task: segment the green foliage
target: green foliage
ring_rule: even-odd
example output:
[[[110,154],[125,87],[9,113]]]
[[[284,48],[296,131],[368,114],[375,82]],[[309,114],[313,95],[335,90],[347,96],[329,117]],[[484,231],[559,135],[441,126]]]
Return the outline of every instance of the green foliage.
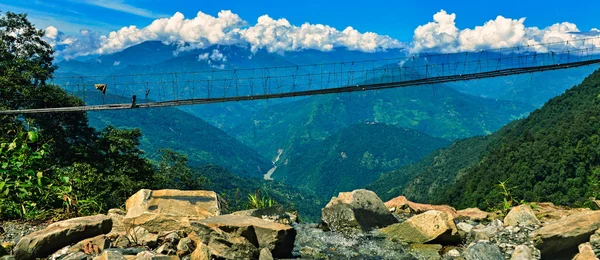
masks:
[[[169,149],[162,149],[158,151],[162,154],[161,161],[157,163],[157,171],[155,175],[156,176],[154,182],[157,187],[186,190],[200,190],[204,188],[208,181],[206,178],[188,167],[188,160],[186,156]]]
[[[378,194],[383,200],[388,200],[398,196],[403,195],[413,201],[422,202],[436,202],[441,196],[439,195],[454,184],[457,177],[462,175],[466,169],[478,162],[480,157],[483,152],[492,142],[494,136],[487,136],[485,137],[475,137],[457,141],[447,148],[440,149],[434,152],[417,162],[383,174],[374,182],[368,185],[367,189],[372,190]]]
[[[273,206],[277,204],[278,203],[269,196],[267,191],[265,189],[264,195],[261,195],[261,190],[260,188],[256,190],[254,194],[249,194],[248,197],[248,209],[260,209],[267,208]]]
[[[61,204],[61,199],[69,193],[71,189],[61,172],[54,168],[49,168],[44,165],[44,157],[47,157],[48,144],[44,144],[38,143],[38,132],[34,130],[26,131],[19,129],[8,134],[15,137],[11,140],[0,140],[0,217],[14,218],[33,219],[41,215],[46,216],[52,208]]]

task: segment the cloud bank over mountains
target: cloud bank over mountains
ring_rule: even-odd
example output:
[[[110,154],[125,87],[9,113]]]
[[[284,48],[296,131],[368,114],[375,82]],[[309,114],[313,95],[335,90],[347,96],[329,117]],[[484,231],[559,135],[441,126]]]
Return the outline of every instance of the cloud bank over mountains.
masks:
[[[305,23],[299,26],[293,25],[284,18],[274,19],[266,15],[259,17],[256,23],[252,25],[231,11],[220,11],[216,17],[200,12],[194,18],[186,18],[179,12],[168,18],[155,19],[149,26],[141,28],[134,26],[124,27],[107,35],[101,35],[88,30],[81,30],[79,35],[66,35],[53,26],[46,28],[46,39],[57,51],[57,55],[66,58],[71,58],[93,54],[110,54],[145,41],[158,41],[179,46],[178,52],[194,49],[201,49],[214,45],[246,45],[254,52],[262,48],[269,52],[282,54],[286,52],[310,49],[329,51],[339,47],[366,52],[384,51],[390,49],[403,49],[408,52],[448,52],[473,51],[482,49],[510,47],[520,45],[532,45],[540,43],[573,40],[600,34],[600,30],[594,29],[588,32],[581,32],[576,25],[568,22],[558,23],[542,29],[525,26],[525,18],[513,19],[500,16],[474,28],[458,29],[455,24],[456,14],[450,14],[443,10],[433,16],[433,21],[417,27],[411,43],[404,43],[390,37],[370,32],[362,33],[350,27],[340,30],[327,25]],[[536,51],[546,51],[542,46]]]
[[[525,18],[515,19],[506,18],[502,16],[497,16],[496,19],[488,21],[482,25],[474,28],[467,28],[461,30],[455,26],[456,14],[448,14],[446,11],[442,10],[433,16],[434,21],[418,27],[415,30],[411,47],[413,52],[427,51],[442,52],[451,52],[474,51],[485,49],[491,49],[512,47],[517,46],[538,45],[542,43],[562,42],[571,41],[571,47],[583,47],[584,42],[575,40],[600,34],[599,29],[593,29],[589,32],[582,33],[575,24],[567,22],[557,23],[548,27],[541,29],[537,27],[525,27]],[[536,46],[534,51],[544,52],[549,51],[543,46]],[[600,48],[599,41],[594,41],[595,47]],[[584,44],[592,44],[591,41]]]

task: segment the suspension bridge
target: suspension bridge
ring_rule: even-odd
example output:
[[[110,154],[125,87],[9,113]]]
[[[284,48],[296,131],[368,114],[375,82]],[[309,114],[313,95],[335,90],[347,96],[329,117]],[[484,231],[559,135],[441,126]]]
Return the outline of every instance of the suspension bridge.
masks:
[[[431,54],[423,53],[387,59],[337,62],[331,63],[254,68],[218,69],[184,72],[162,72],[119,75],[79,76],[61,76],[53,78],[53,83],[57,84],[85,101],[86,105],[75,107],[50,107],[15,110],[1,110],[0,114],[21,114],[150,108],[156,107],[190,105],[294,97],[395,88],[471,80],[563,69],[600,64],[600,37],[560,42],[556,42],[477,51],[441,54]]]

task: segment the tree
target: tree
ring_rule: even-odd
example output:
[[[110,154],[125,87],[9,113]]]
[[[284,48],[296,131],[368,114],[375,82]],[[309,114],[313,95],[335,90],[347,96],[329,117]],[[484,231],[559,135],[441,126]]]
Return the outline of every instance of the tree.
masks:
[[[36,29],[27,19],[27,15],[7,12],[0,18],[0,109],[19,109],[74,106],[84,105],[82,101],[57,86],[46,83],[52,78],[56,67],[53,63],[53,48],[42,39],[45,31]],[[57,165],[65,166],[69,165],[85,156],[81,151],[94,140],[94,130],[88,126],[87,115],[83,113],[66,113],[36,114],[25,117],[21,116],[0,116],[0,135],[6,134],[10,130],[26,121],[27,125],[39,129],[43,142],[48,143],[52,155],[50,159]]]

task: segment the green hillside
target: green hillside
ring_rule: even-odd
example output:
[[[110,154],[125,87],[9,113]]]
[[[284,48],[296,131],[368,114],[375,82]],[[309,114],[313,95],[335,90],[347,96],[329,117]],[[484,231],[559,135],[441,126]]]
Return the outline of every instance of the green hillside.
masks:
[[[362,187],[376,179],[381,173],[418,160],[432,151],[448,144],[448,141],[423,134],[417,131],[383,124],[357,124],[344,129],[320,142],[300,150],[294,150],[284,162],[280,163],[272,178],[312,191],[322,198],[329,198],[341,191],[347,191]]]
[[[474,138],[457,142],[448,149],[438,150],[421,162],[384,175],[370,187],[384,193],[383,197],[405,194],[418,200],[439,203],[448,203],[460,208],[476,206],[482,208],[498,207],[506,197],[498,184],[504,182],[510,194],[506,200],[525,201],[548,201],[565,205],[584,205],[589,198],[598,198],[600,191],[600,89],[600,70],[585,78],[581,84],[552,99],[541,108],[535,111],[528,117],[508,125],[491,136]]]
[[[243,176],[262,178],[263,174],[271,167],[271,163],[255,151],[231,137],[221,130],[216,128],[199,118],[175,108],[164,107],[162,108],[131,110],[105,111],[88,112],[89,124],[98,129],[111,125],[122,128],[139,128],[143,134],[140,140],[142,148],[150,158],[155,158],[159,149],[169,148],[187,155],[191,165],[197,167],[209,164],[214,164],[222,166],[236,174]],[[94,93],[86,96],[98,99],[99,95]]]
[[[287,157],[289,151],[303,149],[302,147],[316,141],[322,141],[327,137],[351,125],[367,122],[378,122],[416,130],[432,136],[447,139],[456,139],[491,133],[510,121],[524,116],[533,109],[531,106],[515,102],[499,101],[470,96],[445,87],[420,87],[319,96],[298,100],[292,103],[274,105],[255,113],[252,119],[227,132],[270,159],[275,158],[279,149],[284,149],[283,159]]]

